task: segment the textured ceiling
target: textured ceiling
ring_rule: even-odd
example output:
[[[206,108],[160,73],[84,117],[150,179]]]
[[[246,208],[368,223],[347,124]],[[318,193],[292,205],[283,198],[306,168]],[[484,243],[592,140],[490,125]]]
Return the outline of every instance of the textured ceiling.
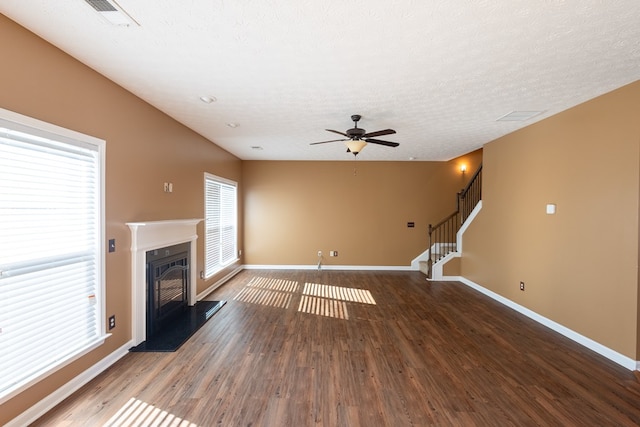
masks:
[[[83,0],[0,0],[0,12],[242,159],[303,160],[352,160],[341,142],[311,146],[311,142],[339,138],[323,129],[345,130],[352,127],[351,114],[363,115],[360,125],[368,131],[393,128],[397,134],[379,138],[399,142],[401,147],[391,148],[369,144],[357,158],[364,160],[447,160],[481,147],[484,143],[614,89],[640,79],[640,0],[430,0],[253,0],[118,0],[118,4],[140,24],[127,27],[112,26]],[[544,112],[529,121],[495,121],[509,112],[522,110]],[[218,100],[208,105],[198,99],[206,94]]]

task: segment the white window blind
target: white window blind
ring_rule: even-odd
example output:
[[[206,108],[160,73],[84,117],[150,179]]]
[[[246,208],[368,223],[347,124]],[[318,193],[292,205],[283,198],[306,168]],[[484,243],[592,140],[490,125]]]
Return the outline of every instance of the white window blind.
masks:
[[[21,123],[3,118],[10,114],[3,109],[0,113],[0,403],[100,343],[104,334],[102,310],[103,298],[102,261],[102,168],[103,146],[99,140],[75,139],[79,134],[70,131],[51,133],[59,128],[17,115]],[[23,125],[25,121],[36,126]]]
[[[237,260],[237,186],[235,182],[223,179],[210,174],[205,174],[205,277],[210,277],[225,266]]]

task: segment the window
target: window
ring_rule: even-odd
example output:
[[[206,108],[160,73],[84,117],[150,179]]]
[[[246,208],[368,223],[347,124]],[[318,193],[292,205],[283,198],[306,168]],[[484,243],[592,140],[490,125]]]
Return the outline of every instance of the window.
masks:
[[[104,141],[0,109],[0,404],[42,378],[104,342],[103,221],[103,175]]]
[[[237,260],[237,183],[209,174],[205,172],[205,277],[210,277],[224,267]]]

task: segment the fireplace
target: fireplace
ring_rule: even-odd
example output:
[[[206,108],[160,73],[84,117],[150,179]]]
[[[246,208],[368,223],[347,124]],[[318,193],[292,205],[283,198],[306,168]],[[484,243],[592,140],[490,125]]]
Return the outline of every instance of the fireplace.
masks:
[[[132,331],[132,341],[134,346],[139,344],[146,340],[149,309],[147,290],[148,286],[146,271],[147,271],[147,253],[157,251],[161,256],[167,253],[163,249],[177,245],[184,245],[188,246],[187,254],[186,269],[176,268],[171,274],[169,293],[162,297],[172,299],[171,292],[181,294],[179,299],[185,299],[187,305],[191,306],[195,305],[197,297],[196,286],[197,279],[196,270],[196,255],[197,225],[202,219],[185,219],[178,220],[138,222],[126,223],[131,231],[131,243]],[[184,289],[177,293],[175,277],[172,275],[185,276]],[[169,315],[174,306],[173,302],[160,310],[162,314]]]
[[[184,243],[146,252],[147,301],[146,314],[146,335],[149,337],[159,332],[174,319],[185,311],[188,306],[189,260],[190,243]]]

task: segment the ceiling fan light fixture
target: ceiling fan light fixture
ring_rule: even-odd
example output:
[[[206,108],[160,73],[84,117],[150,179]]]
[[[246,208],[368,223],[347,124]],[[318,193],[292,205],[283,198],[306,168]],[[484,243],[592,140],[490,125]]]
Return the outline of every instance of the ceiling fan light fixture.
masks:
[[[366,130],[358,127],[357,123],[362,117],[358,115],[352,115],[351,117],[354,122],[354,128],[349,129],[345,132],[329,129],[325,130],[345,137],[343,138],[311,143],[309,145],[314,145],[337,142],[344,142],[347,148],[347,152],[351,152],[356,156],[369,143],[390,147],[396,147],[400,145],[400,143],[377,139],[373,139],[375,137],[393,134],[397,132],[392,129],[385,129],[367,133]]]
[[[363,140],[359,139],[352,139],[347,141],[346,140],[345,144],[349,150],[351,152],[355,155],[357,155],[367,144],[367,142]]]

